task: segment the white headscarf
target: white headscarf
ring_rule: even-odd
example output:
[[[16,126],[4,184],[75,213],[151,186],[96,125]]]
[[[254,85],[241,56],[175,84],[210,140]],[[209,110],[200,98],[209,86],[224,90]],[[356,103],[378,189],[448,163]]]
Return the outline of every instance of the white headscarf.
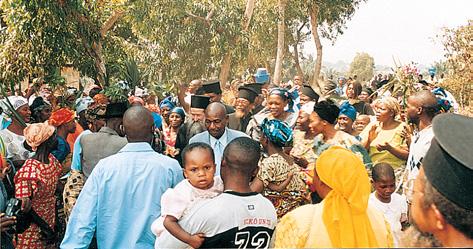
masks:
[[[310,115],[314,110],[315,102],[313,101],[309,101],[311,102],[308,102],[301,106],[301,107],[300,111],[304,112]]]
[[[28,103],[27,99],[21,96],[9,96],[8,99],[9,101],[12,105],[15,111],[19,109],[22,106],[26,104],[27,105]]]

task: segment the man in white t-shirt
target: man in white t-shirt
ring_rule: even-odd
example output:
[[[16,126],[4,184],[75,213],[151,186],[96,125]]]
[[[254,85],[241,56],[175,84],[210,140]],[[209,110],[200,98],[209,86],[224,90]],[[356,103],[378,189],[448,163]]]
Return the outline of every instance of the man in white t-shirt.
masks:
[[[258,193],[252,192],[249,186],[250,179],[257,173],[257,165],[260,158],[260,147],[258,142],[246,137],[239,137],[229,143],[225,149],[221,166],[221,177],[224,183],[224,193],[210,200],[200,203],[193,208],[179,220],[179,225],[190,234],[205,233],[205,239],[200,248],[269,248],[270,243],[277,220],[275,208],[270,201]],[[158,239],[158,245],[162,248],[188,248],[187,244],[178,240],[168,233],[163,233]]]
[[[432,121],[438,110],[438,106],[436,98],[434,94],[427,90],[423,90],[415,93],[408,98],[407,105],[407,115],[409,122],[415,125],[417,129],[411,140],[409,153],[406,170],[407,170],[407,178],[403,188],[409,202],[411,201],[411,195],[409,194],[412,190],[414,181],[418,174],[422,160],[430,147],[431,142],[434,136],[432,128]]]

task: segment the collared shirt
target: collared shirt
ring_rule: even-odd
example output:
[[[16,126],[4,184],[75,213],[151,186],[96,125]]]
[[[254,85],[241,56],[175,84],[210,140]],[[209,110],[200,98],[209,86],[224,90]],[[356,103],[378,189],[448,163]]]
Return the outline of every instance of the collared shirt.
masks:
[[[74,144],[71,167],[72,170],[76,170],[80,171],[82,170],[81,161],[82,145],[81,147],[80,139],[81,137],[88,134],[92,134],[92,131],[88,130],[85,130],[78,136]]]
[[[221,162],[223,155],[224,148],[225,148],[228,142],[228,135],[227,128],[225,128],[225,130],[222,136],[218,139],[217,139],[209,134],[209,137],[210,145],[214,151],[215,156],[216,170],[215,174],[218,175],[220,175],[220,168]],[[216,144],[218,140],[220,143],[220,149],[216,148]]]
[[[160,200],[162,195],[168,188],[172,188],[183,179],[182,170],[176,160],[154,152],[149,143],[128,143],[116,154],[101,160],[92,172],[85,184],[70,217],[66,232],[60,248],[88,248],[92,237],[96,232],[98,247],[106,249],[118,249],[131,248],[140,249],[145,248],[150,249],[154,247],[155,238],[150,229],[152,222],[160,216],[161,212]]]

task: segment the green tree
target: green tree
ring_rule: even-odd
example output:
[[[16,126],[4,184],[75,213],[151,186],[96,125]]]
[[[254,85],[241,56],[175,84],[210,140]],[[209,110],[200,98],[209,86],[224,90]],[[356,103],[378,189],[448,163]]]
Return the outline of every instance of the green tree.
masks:
[[[35,1],[21,0],[5,0],[0,3],[0,7],[3,13],[3,20],[6,27],[2,32],[2,39],[0,69],[3,73],[0,77],[3,82],[13,82],[18,83],[24,79],[43,78],[50,84],[54,84],[54,72],[66,65],[71,65],[77,69],[84,75],[90,76],[96,79],[97,83],[102,84],[106,83],[107,74],[105,62],[106,58],[105,51],[112,51],[117,55],[117,48],[111,49],[104,44],[116,45],[111,40],[107,40],[107,34],[124,14],[125,1],[115,0],[104,1],[52,0]]]
[[[357,53],[352,62],[350,65],[350,69],[349,72],[350,76],[352,76],[357,75],[357,79],[361,81],[367,81],[371,79],[373,77],[374,73],[374,59],[369,54],[365,53]]]
[[[445,55],[448,72],[447,76],[442,83],[443,86],[451,91],[456,97],[461,106],[472,105],[473,85],[472,87],[473,77],[473,43],[471,42],[473,39],[473,20],[469,20],[466,25],[451,29],[444,29],[443,42],[446,54]]]

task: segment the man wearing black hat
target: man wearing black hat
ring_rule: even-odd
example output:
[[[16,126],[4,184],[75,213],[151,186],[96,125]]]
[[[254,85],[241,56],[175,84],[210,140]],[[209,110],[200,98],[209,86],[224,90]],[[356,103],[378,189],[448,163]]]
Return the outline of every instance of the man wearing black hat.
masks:
[[[89,176],[94,168],[100,160],[115,154],[128,143],[121,128],[123,123],[123,116],[128,107],[126,103],[111,103],[107,105],[105,115],[101,118],[105,118],[105,126],[100,129],[97,133],[89,134],[85,135],[80,138],[80,142],[82,150],[81,159],[81,165],[83,174],[87,177]]]
[[[252,89],[258,94],[255,99],[253,105],[254,106],[252,110],[251,111],[252,115],[259,113],[260,111],[264,109],[264,107],[262,104],[264,101],[264,97],[262,94],[262,87],[263,85],[256,83],[245,84],[244,86]]]
[[[302,86],[299,90],[300,98],[300,102],[301,106],[304,105],[304,104],[312,101],[316,103],[318,102],[319,96],[313,89],[310,85],[302,85]]]
[[[228,126],[231,129],[238,130],[244,132],[246,132],[247,125],[251,119],[251,110],[253,109],[253,105],[255,100],[258,95],[258,93],[251,88],[243,86],[238,89],[239,90],[235,105],[235,113],[229,114],[228,119],[229,117]]]
[[[235,109],[231,106],[226,104],[221,101],[222,95],[222,91],[220,85],[220,81],[218,80],[212,80],[214,81],[209,81],[202,84],[201,88],[197,91],[197,94],[201,94],[210,97],[210,102],[219,102],[223,104],[224,104],[227,114],[235,113]]]
[[[181,163],[180,152],[188,145],[189,141],[193,136],[206,130],[204,122],[205,116],[204,112],[206,108],[210,103],[210,99],[208,96],[196,95],[191,95],[190,112],[190,116],[179,129],[177,135],[175,147],[178,151],[178,152],[175,158]]]
[[[442,114],[433,119],[434,138],[431,142],[431,146],[423,160],[419,174],[414,183],[412,211],[412,216],[415,225],[420,231],[431,234],[442,243],[443,247],[473,247],[473,186],[472,182],[473,176],[473,154],[471,150],[473,143],[473,133],[471,129],[473,125],[473,118],[455,114]]]

